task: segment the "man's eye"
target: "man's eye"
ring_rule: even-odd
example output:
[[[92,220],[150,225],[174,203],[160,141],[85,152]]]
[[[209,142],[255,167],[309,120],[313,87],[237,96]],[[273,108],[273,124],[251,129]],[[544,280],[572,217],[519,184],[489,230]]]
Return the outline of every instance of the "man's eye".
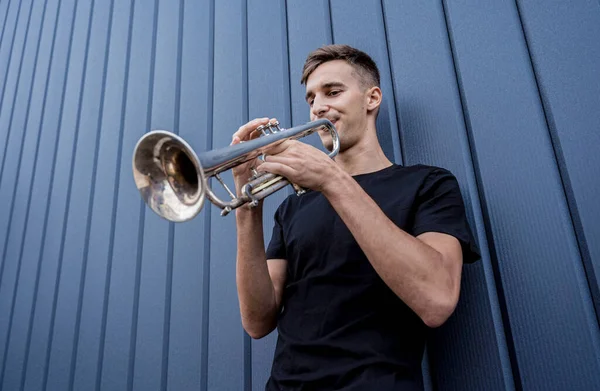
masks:
[[[338,95],[341,91],[339,90],[334,90],[329,92],[329,96],[334,96]]]

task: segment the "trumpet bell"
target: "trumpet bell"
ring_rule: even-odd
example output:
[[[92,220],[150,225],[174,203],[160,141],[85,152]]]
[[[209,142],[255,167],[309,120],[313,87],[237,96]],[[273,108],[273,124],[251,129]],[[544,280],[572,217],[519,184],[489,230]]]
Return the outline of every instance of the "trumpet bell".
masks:
[[[156,214],[170,221],[183,222],[192,219],[200,212],[204,203],[207,186],[205,176],[199,160],[194,151],[182,138],[170,132],[161,130],[155,130],[145,134],[137,143],[132,161],[134,178],[136,186],[144,200]]]

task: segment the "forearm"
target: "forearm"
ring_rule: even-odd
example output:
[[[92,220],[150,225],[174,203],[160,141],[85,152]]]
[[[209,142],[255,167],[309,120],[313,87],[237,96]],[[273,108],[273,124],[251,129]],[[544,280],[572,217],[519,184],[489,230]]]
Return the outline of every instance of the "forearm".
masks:
[[[253,337],[259,337],[271,331],[275,327],[277,309],[273,284],[269,274],[266,259],[263,235],[262,216],[262,205],[253,210],[242,208],[236,211],[237,231],[237,249],[236,278],[242,323],[245,330]]]
[[[375,270],[386,284],[418,315],[428,324],[436,324],[440,312],[447,312],[448,292],[453,289],[450,275],[444,266],[442,255],[430,246],[399,228],[385,215],[379,207],[363,190],[357,182],[347,174],[341,172],[338,179],[331,182],[323,193],[351,232]]]

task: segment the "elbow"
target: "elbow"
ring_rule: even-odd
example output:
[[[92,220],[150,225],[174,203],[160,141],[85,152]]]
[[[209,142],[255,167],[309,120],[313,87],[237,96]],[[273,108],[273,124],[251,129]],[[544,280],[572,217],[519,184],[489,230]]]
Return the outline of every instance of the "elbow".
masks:
[[[433,304],[420,316],[425,325],[430,328],[438,328],[445,324],[446,322],[454,312],[458,301],[446,298],[445,300],[440,300]]]
[[[257,340],[261,339],[266,336],[271,332],[269,331],[255,330],[251,330],[245,329],[247,334],[248,334],[252,339]]]
[[[270,324],[248,324],[247,322],[243,322],[242,325],[246,333],[253,339],[258,340],[270,334],[275,328],[275,326]]]
[[[422,320],[428,328],[437,328],[445,324],[455,311],[460,297],[460,273],[453,276],[449,274],[444,282],[439,282],[429,288],[429,296],[426,302],[427,304],[420,315]]]
[[[427,327],[432,329],[440,327],[446,322],[449,317],[441,316],[429,316],[425,317],[421,317],[424,323]]]

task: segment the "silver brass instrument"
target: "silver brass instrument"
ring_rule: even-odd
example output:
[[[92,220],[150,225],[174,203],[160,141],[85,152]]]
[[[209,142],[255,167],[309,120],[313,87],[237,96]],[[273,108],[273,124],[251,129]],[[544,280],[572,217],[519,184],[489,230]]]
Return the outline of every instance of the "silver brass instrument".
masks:
[[[236,196],[225,184],[219,174],[233,167],[266,154],[270,149],[288,139],[298,139],[309,135],[316,131],[328,131],[332,138],[333,144],[329,156],[333,158],[339,151],[339,139],[335,127],[329,120],[322,119],[287,129],[280,129],[278,123],[271,123],[256,129],[262,133],[260,137],[238,144],[210,151],[197,155],[190,145],[176,134],[163,130],[150,131],[140,138],[135,147],[132,160],[134,180],[143,199],[154,212],[165,219],[175,222],[183,222],[194,218],[202,209],[205,197],[222,210],[220,215],[225,216],[234,209],[246,204],[252,207],[258,206],[260,200],[290,184],[286,178],[269,173],[259,173],[253,170],[253,175],[242,188],[240,196]],[[208,179],[213,176],[220,182],[231,197],[231,201],[224,201],[218,198],[208,185]],[[297,194],[302,194],[304,190],[292,184]]]

